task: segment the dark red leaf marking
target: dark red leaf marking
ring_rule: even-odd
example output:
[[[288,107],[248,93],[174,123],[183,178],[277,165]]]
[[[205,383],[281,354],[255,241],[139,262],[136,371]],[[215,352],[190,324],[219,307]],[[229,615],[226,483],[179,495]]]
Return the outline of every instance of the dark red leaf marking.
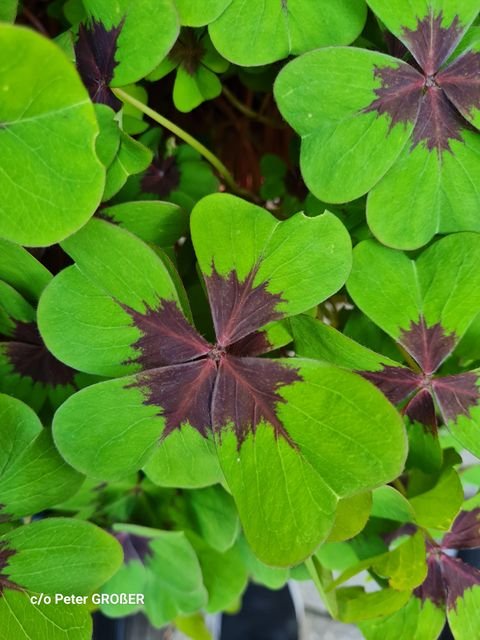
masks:
[[[402,412],[412,420],[427,426],[430,431],[436,432],[437,419],[433,397],[438,404],[444,423],[455,421],[461,415],[470,416],[471,408],[480,404],[480,390],[477,384],[478,376],[472,372],[440,377],[432,376],[455,347],[458,339],[454,333],[447,334],[440,323],[427,327],[425,320],[422,316],[417,322],[412,322],[409,329],[402,331],[398,341],[416,361],[422,370],[419,374],[403,367],[385,366],[379,371],[357,371],[365,378],[377,386],[393,404],[398,404],[410,397]]]
[[[396,67],[374,67],[374,78],[380,81],[381,86],[375,89],[376,99],[365,109],[366,113],[376,111],[379,115],[388,114],[390,118],[390,129],[399,123],[415,122],[417,118],[424,87],[424,76],[409,65],[403,64]]]
[[[445,535],[442,542],[442,547],[453,549],[463,549],[480,548],[480,507],[469,511],[462,511],[455,520],[450,532]]]
[[[33,322],[27,323],[16,321],[12,335],[7,338],[8,340],[5,344],[4,352],[14,372],[24,377],[30,378],[35,382],[54,387],[59,386],[74,385],[75,370],[56,359],[47,349],[38,331],[37,325]]]
[[[118,63],[115,59],[117,48],[117,41],[123,27],[124,20],[117,26],[107,30],[101,22],[93,21],[88,27],[82,24],[79,28],[78,40],[75,44],[76,65],[83,82],[87,89],[93,102],[106,104],[116,111],[120,110],[122,103],[109,88],[109,84],[113,77],[114,70]]]
[[[438,606],[443,606],[446,602],[448,609],[455,609],[457,600],[466,590],[480,585],[480,571],[457,558],[453,558],[443,550],[448,549],[480,548],[480,507],[469,512],[461,512],[457,517],[449,533],[444,536],[441,545],[434,543],[427,542],[427,576],[424,582],[414,591],[415,595],[424,601],[428,599]]]
[[[462,130],[470,127],[467,123],[449,100],[443,90],[434,84],[425,93],[420,102],[420,109],[413,133],[413,148],[423,141],[430,152],[434,149],[451,151],[450,140],[463,140]]]
[[[443,18],[442,11],[435,16],[432,12],[422,20],[418,20],[416,28],[412,30],[404,28],[402,34],[402,38],[409,50],[415,58],[419,65],[427,75],[432,75],[436,73],[454,50],[463,34],[463,30],[460,25],[458,16],[456,16],[448,28],[442,26]]]
[[[444,70],[438,73],[436,80],[437,84],[445,93],[448,98],[465,117],[471,116],[474,108],[480,109],[480,52],[469,51],[455,60]]]
[[[441,567],[447,596],[446,601],[448,609],[456,609],[457,599],[462,597],[465,591],[476,586],[480,586],[480,571],[457,558],[453,558],[445,554],[442,554],[442,563]]]
[[[448,609],[455,609],[458,598],[462,597],[466,590],[480,585],[480,571],[457,558],[452,557],[446,553],[437,544],[427,543],[427,576],[424,582],[414,591],[415,595],[424,601],[427,599],[431,601],[437,606],[442,606],[446,603]]]
[[[164,438],[187,423],[205,437],[213,431],[218,435],[223,428],[233,427],[240,446],[249,433],[254,433],[261,422],[268,422],[274,430],[275,436],[283,438],[295,446],[276,414],[277,405],[285,401],[278,392],[281,387],[301,380],[297,370],[271,360],[252,357],[268,351],[271,347],[263,332],[256,330],[280,315],[273,310],[282,297],[267,293],[266,284],[253,288],[254,271],[241,284],[232,272],[225,279],[213,271],[207,282],[217,334],[217,344],[211,345],[189,324],[175,303],[171,301],[162,301],[156,309],[148,308],[143,314],[121,304],[132,319],[132,324],[140,330],[141,335],[133,346],[140,352],[135,361],[141,364],[143,371],[129,387],[140,387],[145,393],[144,404],[159,407],[159,415],[165,418]]]
[[[224,347],[231,345],[268,323],[281,318],[282,314],[276,310],[277,305],[283,301],[280,294],[273,294],[267,291],[265,282],[258,286],[252,285],[256,275],[255,269],[250,273],[243,282],[239,281],[236,272],[232,271],[225,278],[212,269],[212,275],[206,278],[206,283],[218,343]]]
[[[414,590],[414,595],[421,599],[423,602],[428,599],[437,606],[442,606],[445,602],[445,589],[441,567],[441,554],[436,551],[427,554],[427,574],[426,578],[422,584]]]
[[[384,31],[383,36],[384,40],[387,47],[387,52],[392,56],[404,60],[409,56],[409,52],[401,40],[388,31]]]
[[[231,355],[246,356],[255,356],[267,353],[272,350],[273,346],[268,340],[265,332],[261,331],[257,331],[249,335],[230,345],[228,350]]]
[[[184,363],[205,355],[210,351],[211,346],[187,321],[175,302],[164,300],[159,308],[153,309],[147,307],[144,313],[138,312],[124,305],[121,306],[131,317],[136,328],[140,330],[142,335],[132,346],[140,352],[135,361],[140,363],[143,369],[155,368],[180,363]]]
[[[401,345],[403,345],[420,366],[425,375],[429,375],[435,372],[441,364],[452,351],[457,341],[457,338],[454,333],[446,334],[441,324],[437,324],[427,327],[425,320],[422,316],[417,323],[412,321],[409,330],[403,330],[398,340]]]
[[[141,181],[141,188],[143,192],[155,194],[161,198],[165,198],[180,185],[180,172],[176,158],[172,155],[167,158],[155,158],[150,166],[145,173]]]
[[[437,422],[435,408],[432,396],[429,390],[424,388],[415,395],[405,407],[404,412],[413,422],[417,422],[429,428],[431,432],[436,433],[437,427]]]
[[[412,138],[412,149],[423,142],[428,151],[451,152],[450,140],[463,141],[462,131],[472,127],[464,117],[469,115],[474,107],[480,108],[480,92],[478,86],[480,63],[480,54],[472,52],[465,54],[445,68],[441,68],[455,48],[463,33],[457,16],[448,27],[442,27],[443,15],[441,11],[437,16],[432,13],[417,23],[416,30],[403,29],[403,41],[413,55],[419,66],[419,72],[412,65],[402,64],[397,67],[374,67],[374,76],[382,85],[375,89],[376,98],[363,112],[375,111],[379,114],[389,114],[391,128],[399,123],[415,123]]]
[[[379,371],[358,371],[362,376],[371,382],[380,389],[389,400],[394,404],[400,403],[420,388],[422,383],[422,378],[416,373],[406,368],[400,366],[396,367],[386,365]]]
[[[0,597],[2,596],[4,589],[22,590],[20,586],[12,582],[8,578],[8,574],[5,570],[7,569],[9,564],[9,560],[16,552],[16,551],[7,547],[7,543],[4,541],[0,541]]]
[[[238,442],[242,443],[250,432],[255,433],[257,426],[262,422],[267,422],[274,428],[275,436],[284,438],[294,447],[293,442],[277,416],[276,411],[276,404],[286,402],[278,392],[281,387],[301,380],[297,370],[268,359],[240,357],[226,355],[221,361],[216,379],[212,405],[212,413],[213,427],[217,433],[222,431],[225,427],[230,426],[234,429]]]
[[[477,385],[478,377],[473,371],[459,374],[437,378],[432,381],[432,386],[440,409],[445,422],[451,421],[455,422],[459,416],[463,415],[469,417],[471,408],[479,405],[480,397],[479,388]]]
[[[124,555],[124,564],[128,564],[134,561],[138,561],[143,562],[148,555],[152,555],[152,553],[149,546],[150,538],[125,532],[120,532],[115,534],[115,538],[119,541],[122,546]]]
[[[139,374],[137,382],[128,387],[135,387],[140,386],[147,393],[143,404],[156,406],[160,408],[159,415],[165,417],[165,427],[162,438],[164,439],[175,430],[187,423],[201,434],[206,437],[211,427],[210,405],[217,368],[214,360],[208,357],[191,362],[158,368]]]

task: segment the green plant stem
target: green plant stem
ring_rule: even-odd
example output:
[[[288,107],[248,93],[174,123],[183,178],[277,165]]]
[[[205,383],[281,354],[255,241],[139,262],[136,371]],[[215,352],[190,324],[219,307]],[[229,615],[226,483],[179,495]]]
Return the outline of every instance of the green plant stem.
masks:
[[[255,195],[237,185],[232,175],[228,169],[217,156],[196,139],[177,125],[124,91],[119,88],[112,88],[112,92],[122,101],[128,103],[165,128],[196,150],[214,167],[231,191],[237,194],[256,201]]]
[[[287,127],[282,122],[278,122],[251,109],[241,102],[227,87],[223,87],[222,91],[227,99],[236,109],[249,118],[262,123],[272,128],[283,129]]]
[[[336,601],[334,595],[328,594],[326,591],[319,573],[320,566],[317,567],[318,562],[314,556],[313,556],[305,560],[305,565],[309,573],[311,578],[315,585],[328,611],[332,618],[336,618],[337,614]]]

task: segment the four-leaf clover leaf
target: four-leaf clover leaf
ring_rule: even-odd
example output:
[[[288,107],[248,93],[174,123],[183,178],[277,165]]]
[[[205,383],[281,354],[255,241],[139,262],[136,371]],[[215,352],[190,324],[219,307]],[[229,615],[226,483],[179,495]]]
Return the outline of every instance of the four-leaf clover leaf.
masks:
[[[218,464],[235,499],[247,538],[260,558],[272,564],[292,564],[306,557],[329,534],[338,500],[390,480],[401,469],[405,455],[405,434],[397,413],[374,386],[354,374],[307,359],[259,357],[288,342],[280,323],[282,319],[309,309],[339,289],[350,270],[350,239],[342,224],[330,212],[312,219],[299,214],[282,223],[264,210],[232,196],[216,194],[203,199],[193,210],[191,221],[192,238],[210,302],[216,339],[212,345],[190,325],[187,299],[175,271],[152,250],[128,232],[97,218],[61,245],[77,263],[59,274],[46,289],[39,307],[39,327],[48,346],[58,358],[80,370],[119,378],[93,385],[72,396],[56,413],[53,426],[55,442],[68,462],[81,471],[101,479],[117,478],[142,468],[161,485],[177,467],[192,465],[190,485],[202,486],[220,480]]]

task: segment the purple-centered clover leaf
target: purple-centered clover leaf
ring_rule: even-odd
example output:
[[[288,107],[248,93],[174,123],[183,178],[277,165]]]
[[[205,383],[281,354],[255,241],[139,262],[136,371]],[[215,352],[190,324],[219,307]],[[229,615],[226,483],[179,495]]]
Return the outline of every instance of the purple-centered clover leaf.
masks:
[[[187,423],[205,437],[212,431],[217,431],[232,423],[240,445],[250,432],[254,433],[258,424],[263,420],[272,426],[276,437],[282,437],[293,445],[285,429],[276,415],[276,404],[284,401],[276,391],[281,387],[302,379],[295,371],[279,363],[250,356],[253,349],[257,356],[271,348],[264,334],[260,336],[256,330],[281,316],[275,309],[281,297],[268,293],[264,285],[253,287],[254,271],[241,283],[233,270],[224,278],[213,270],[211,276],[206,279],[217,338],[216,344],[210,344],[190,325],[174,302],[164,301],[155,311],[149,308],[143,313],[126,309],[142,336],[133,344],[139,353],[136,360],[144,369],[133,386],[140,386],[146,394],[145,404],[161,407],[160,414],[166,421],[162,439]]]
[[[109,86],[114,74],[114,70],[118,63],[115,59],[118,38],[122,30],[124,19],[117,26],[107,30],[101,22],[93,21],[88,25],[80,24],[78,38],[75,44],[76,66],[82,80],[90,95],[93,102],[105,104],[118,112],[122,105],[121,101],[114,95]]]
[[[138,535],[125,531],[119,531],[118,533],[114,534],[116,539],[122,546],[125,564],[135,561],[143,562],[146,557],[150,553],[149,545],[150,537]]]
[[[458,341],[456,334],[447,334],[440,323],[428,327],[423,316],[417,322],[412,322],[410,328],[402,331],[398,341],[415,360],[421,370],[420,372],[402,367],[385,366],[379,371],[360,371],[358,372],[378,387],[394,405],[406,401],[402,412],[411,419],[424,425],[428,430],[435,432],[437,427],[437,419],[434,401],[436,401],[444,423],[455,422],[459,416],[469,416],[471,409],[479,404],[480,390],[477,384],[478,377],[476,373],[469,372],[439,377],[435,375],[439,367],[450,354]]]
[[[372,233],[386,246],[404,249],[416,249],[426,244],[437,233],[479,229],[479,194],[475,178],[479,171],[480,49],[475,41],[463,48],[463,40],[480,7],[472,2],[466,6],[447,0],[441,5],[432,1],[407,3],[405,7],[380,0],[368,0],[381,23],[399,39],[389,55],[360,48],[332,47],[311,52],[289,62],[278,76],[275,85],[275,96],[281,112],[292,127],[302,136],[301,163],[304,180],[312,193],[323,202],[349,202],[367,193],[367,220]],[[391,45],[391,35],[386,35],[387,44]]]
[[[366,316],[395,342],[405,362],[405,366],[380,356],[365,358],[360,350],[355,367],[355,358],[350,359],[347,366],[356,370],[373,383],[413,421],[425,425],[429,431],[436,432],[436,414],[458,440],[476,455],[480,450],[480,439],[477,432],[480,401],[479,371],[459,371],[451,366],[451,356],[480,309],[480,274],[478,267],[480,256],[480,235],[473,233],[460,233],[447,236],[434,243],[413,259],[405,253],[388,248],[370,240],[359,243],[354,250],[354,264],[347,287],[353,301]],[[373,282],[381,293],[380,297],[372,287]]]
[[[118,478],[141,469],[160,486],[204,487],[224,480],[234,498],[247,537],[261,559],[272,564],[296,564],[313,552],[332,527],[338,497],[349,496],[397,476],[405,463],[406,437],[397,412],[371,384],[352,373],[305,359],[263,357],[288,344],[291,337],[283,320],[309,309],[340,289],[351,267],[351,241],[339,220],[330,213],[311,218],[299,213],[282,223],[263,209],[227,194],[214,194],[198,203],[191,217],[192,240],[207,291],[215,338],[208,342],[191,324],[188,302],[179,277],[161,256],[126,230],[97,218],[62,244],[76,264],[62,271],[45,291],[39,308],[40,328],[49,347],[73,365],[116,378],[92,385],[72,397],[56,412],[53,427],[56,445],[71,465],[99,479]],[[244,490],[254,477],[256,490]],[[91,344],[89,352],[78,345]],[[71,343],[65,340],[65,332],[72,336]]]
[[[439,544],[431,542],[427,543],[427,562],[428,570],[426,579],[413,593],[423,601],[429,600],[438,607],[446,606],[448,610],[456,610],[458,599],[463,597],[466,591],[480,586],[480,570],[467,564],[460,559],[452,556],[448,551],[480,547],[480,507],[469,511],[460,512],[450,530]]]
[[[380,114],[387,113],[391,118],[391,128],[400,122],[414,122],[412,148],[424,142],[428,150],[451,151],[450,140],[454,139],[462,141],[462,129],[471,127],[462,114],[470,112],[472,108],[480,108],[480,92],[474,81],[480,68],[480,52],[469,52],[452,63],[443,66],[463,35],[457,15],[448,27],[444,27],[444,17],[442,12],[436,13],[431,8],[429,14],[423,20],[418,19],[416,29],[403,29],[403,41],[415,59],[419,69],[412,67],[375,67],[374,74],[381,84],[375,91],[377,97],[364,111],[376,111]]]

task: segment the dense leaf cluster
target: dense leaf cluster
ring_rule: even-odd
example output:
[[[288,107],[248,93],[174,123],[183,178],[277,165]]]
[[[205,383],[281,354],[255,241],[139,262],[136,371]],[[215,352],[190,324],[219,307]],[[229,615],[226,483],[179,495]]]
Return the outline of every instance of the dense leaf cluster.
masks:
[[[480,433],[480,0],[263,0],[261,13],[255,0],[3,0],[0,8],[0,635],[13,640],[88,640],[92,633],[89,598],[94,592],[144,594],[143,602],[101,604],[102,613],[115,618],[142,611],[157,628],[171,623],[199,640],[210,636],[203,615],[234,609],[250,579],[276,589],[288,580],[313,578],[333,618],[358,625],[366,640],[436,640],[447,623],[456,640],[471,640],[480,627],[480,572],[455,556],[459,550],[480,547]],[[85,604],[49,603],[59,593],[85,596]]]

